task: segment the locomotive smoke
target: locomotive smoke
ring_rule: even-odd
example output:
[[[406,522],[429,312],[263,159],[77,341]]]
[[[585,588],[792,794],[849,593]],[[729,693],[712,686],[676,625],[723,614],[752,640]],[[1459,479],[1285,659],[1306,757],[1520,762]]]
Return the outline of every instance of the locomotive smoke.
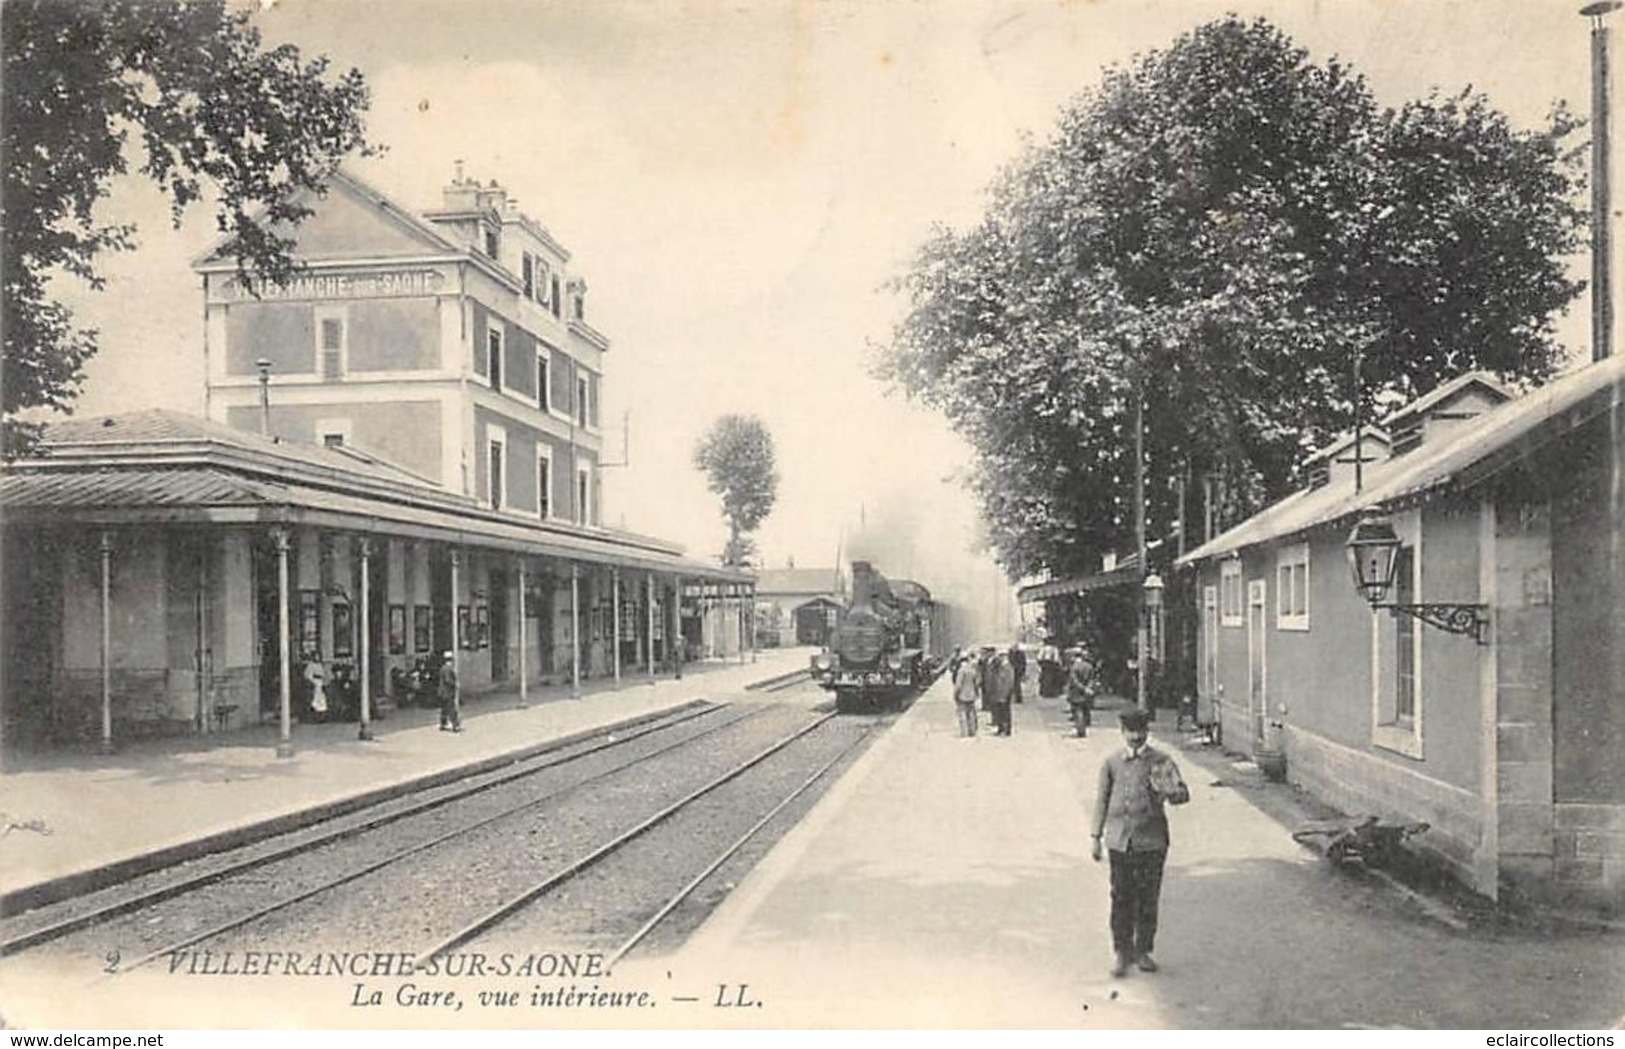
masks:
[[[846,536],[841,569],[849,572],[852,561],[868,560],[890,580],[910,579],[926,587],[936,601],[952,606],[952,643],[1011,640],[1015,633],[1013,588],[987,554],[975,549],[976,536],[969,531],[956,529],[915,500],[899,500],[863,509],[860,525]]]

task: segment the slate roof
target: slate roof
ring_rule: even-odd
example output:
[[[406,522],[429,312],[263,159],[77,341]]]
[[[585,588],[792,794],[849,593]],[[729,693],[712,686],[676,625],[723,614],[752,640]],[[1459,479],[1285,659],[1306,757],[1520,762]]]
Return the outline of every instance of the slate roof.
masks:
[[[749,582],[752,574],[685,557],[679,545],[623,531],[532,520],[485,507],[471,498],[439,488],[387,465],[357,460],[339,450],[308,444],[275,441],[181,413],[155,409],[121,415],[75,419],[48,428],[40,455],[9,465],[0,477],[0,507],[11,522],[60,523],[254,523],[295,522],[381,534],[406,535],[542,555],[673,572],[696,578]]]

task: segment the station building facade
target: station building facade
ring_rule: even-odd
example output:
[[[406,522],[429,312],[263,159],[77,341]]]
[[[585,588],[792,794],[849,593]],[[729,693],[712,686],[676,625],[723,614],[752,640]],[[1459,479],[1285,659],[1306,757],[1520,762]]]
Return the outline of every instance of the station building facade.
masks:
[[[1224,746],[1253,755],[1342,811],[1431,824],[1416,843],[1452,868],[1462,881],[1489,896],[1625,911],[1625,360],[1609,357],[1517,399],[1485,375],[1465,375],[1387,417],[1356,487],[1348,441],[1309,470],[1311,484],[1190,552],[1179,563],[1195,574],[1200,616],[1196,677],[1204,719],[1221,725]],[[1373,510],[1387,515],[1400,542],[1390,604],[1406,605],[1429,618],[1371,607],[1354,585],[1347,546],[1354,523]]]
[[[706,655],[737,655],[746,643],[751,575],[687,557],[677,545],[602,525],[602,370],[610,342],[586,321],[586,283],[570,269],[570,254],[498,187],[455,178],[438,209],[417,216],[348,173],[338,172],[293,231],[301,273],[284,287],[247,288],[222,249],[195,262],[204,286],[207,419],[151,410],[53,425],[39,457],[12,464],[0,485],[5,518],[6,732],[10,739],[226,731],[272,715],[286,686],[297,714],[308,714],[310,665],[376,699],[402,702],[410,669],[454,651],[465,693],[679,670],[697,636]]]

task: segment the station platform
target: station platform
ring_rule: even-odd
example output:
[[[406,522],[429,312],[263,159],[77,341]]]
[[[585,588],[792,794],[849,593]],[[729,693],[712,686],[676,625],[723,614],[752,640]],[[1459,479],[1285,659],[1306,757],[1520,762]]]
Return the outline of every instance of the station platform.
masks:
[[[373,723],[374,739],[360,742],[356,722],[294,725],[292,758],[276,757],[277,727],[268,725],[216,735],[132,741],[108,756],[86,748],[8,755],[0,779],[0,818],[4,824],[0,887],[7,913],[91,888],[114,866],[125,876],[256,836],[258,828],[365,795],[387,797],[456,771],[613,724],[704,699],[738,699],[747,686],[807,668],[813,648],[759,649],[754,660],[703,660],[685,665],[682,678],[625,675],[618,689],[609,678],[582,681],[580,698],[572,699],[568,685],[530,688],[523,707],[516,692],[494,692],[464,700],[462,733],[440,732],[437,709],[404,707]]]
[[[1247,950],[1245,940],[1214,948],[1211,907],[1242,903],[1255,894],[1234,890],[1252,864],[1307,866],[1315,862],[1282,828],[1208,768],[1222,755],[1190,753],[1173,734],[1172,711],[1152,731],[1152,742],[1175,757],[1193,794],[1190,804],[1168,809],[1173,840],[1164,885],[1158,973],[1111,978],[1108,867],[1089,858],[1089,828],[1100,761],[1122,743],[1116,708],[1102,707],[1086,740],[1073,737],[1063,698],[1028,698],[1015,707],[1012,736],[992,736],[984,713],[977,736],[959,739],[949,684],[944,678],[918,700],[727,898],[665,968],[680,973],[749,974],[748,998],[760,1008],[714,1010],[711,1022],[776,1028],[1151,1029],[1222,1025],[1231,1018],[1213,983],[1224,978],[1215,961]]]

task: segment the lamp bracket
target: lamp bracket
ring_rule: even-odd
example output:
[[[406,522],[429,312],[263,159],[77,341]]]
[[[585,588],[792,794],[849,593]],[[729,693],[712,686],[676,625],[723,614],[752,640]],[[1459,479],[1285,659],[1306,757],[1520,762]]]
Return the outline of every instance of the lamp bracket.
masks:
[[[1396,617],[1402,613],[1418,619],[1427,624],[1451,633],[1470,636],[1480,645],[1487,644],[1485,633],[1489,622],[1486,605],[1478,604],[1436,603],[1398,604],[1375,604],[1373,608],[1386,608]]]

